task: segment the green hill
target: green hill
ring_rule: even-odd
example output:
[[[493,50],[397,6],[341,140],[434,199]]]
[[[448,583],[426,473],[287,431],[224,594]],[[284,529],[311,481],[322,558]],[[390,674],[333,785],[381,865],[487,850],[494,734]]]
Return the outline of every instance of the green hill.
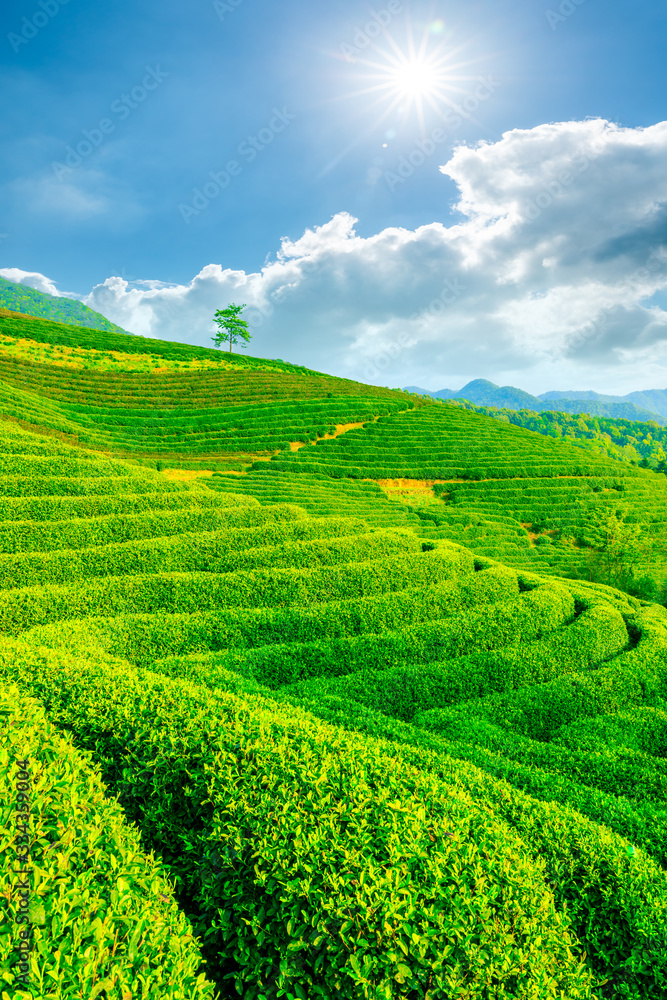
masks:
[[[667,429],[654,420],[645,421],[595,416],[588,414],[573,414],[556,410],[537,413],[527,409],[515,410],[492,407],[482,407],[458,400],[451,403],[485,415],[556,438],[568,440],[589,451],[601,453],[607,457],[651,468],[655,471],[667,473]]]
[[[21,421],[24,427],[62,435],[73,443],[154,464],[158,461],[181,468],[244,469],[259,456],[268,458],[278,450],[334,432],[337,426],[366,421],[416,405],[403,393],[327,376],[295,365],[156,340],[112,334],[101,335],[88,330],[14,317],[0,317],[0,409],[3,415]],[[38,362],[11,352],[11,341],[32,336],[40,343],[84,349],[68,367]],[[159,360],[159,367],[144,371],[127,370],[126,363],[147,356]],[[101,356],[93,366],[87,351]],[[182,371],[179,364],[198,366]]]
[[[667,560],[667,482],[664,477],[604,454],[598,449],[585,449],[573,438],[557,439],[448,403],[434,402],[386,417],[362,429],[355,429],[335,439],[317,442],[316,446],[274,456],[269,463],[255,463],[244,481],[247,492],[269,500],[283,485],[286,474],[296,483],[300,475],[377,481],[394,500],[404,499],[408,510],[423,520],[422,537],[444,537],[470,547],[477,554],[497,558],[513,566],[541,572],[613,582],[651,599],[663,599]],[[630,552],[633,529],[639,538]]]
[[[129,336],[126,331],[111,322],[99,313],[91,309],[79,301],[63,296],[55,296],[38,291],[29,286],[0,277],[0,309],[82,327]]]
[[[37,341],[29,348],[2,330],[2,406],[16,409],[0,425],[0,710],[9,739],[0,755],[0,801],[6,804],[0,952],[6,997],[139,997],[206,1000],[331,997],[421,1000],[618,1000],[665,997],[667,986],[667,609],[606,586],[542,573],[477,554],[424,514],[463,512],[507,489],[514,504],[544,502],[554,511],[558,486],[577,488],[583,517],[596,513],[591,497],[627,495],[647,512],[660,476],[477,413],[258,359],[181,358],[178,345],[164,347],[158,372],[146,353]],[[23,980],[17,925],[28,914],[33,962]],[[392,492],[391,478],[430,500],[420,505]],[[20,821],[28,801],[33,834],[27,861]],[[28,865],[29,896],[15,891],[18,865]],[[167,434],[145,422],[156,399]],[[479,491],[474,498],[444,502],[459,491]],[[266,461],[252,463],[251,448],[264,448]],[[63,438],[86,435],[85,448]]]

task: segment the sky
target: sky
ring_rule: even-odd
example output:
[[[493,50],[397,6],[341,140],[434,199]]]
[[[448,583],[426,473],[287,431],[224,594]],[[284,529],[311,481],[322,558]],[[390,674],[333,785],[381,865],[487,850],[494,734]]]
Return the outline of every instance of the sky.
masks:
[[[475,377],[532,391],[579,389],[616,393],[667,386],[667,6],[650,0],[476,0],[454,3],[447,0],[337,0],[336,4],[266,0],[107,0],[16,0],[0,13],[0,274],[53,294],[74,296],[132,333],[211,347],[214,311],[240,304],[252,338],[244,353],[283,360],[370,384],[456,390]]]

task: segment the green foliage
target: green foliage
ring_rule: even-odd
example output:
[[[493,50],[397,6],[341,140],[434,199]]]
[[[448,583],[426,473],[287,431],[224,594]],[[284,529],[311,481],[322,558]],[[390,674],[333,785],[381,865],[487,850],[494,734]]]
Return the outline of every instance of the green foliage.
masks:
[[[361,478],[455,479],[468,481],[563,476],[620,475],[638,475],[637,470],[620,467],[610,459],[594,454],[589,456],[569,442],[547,440],[541,436],[448,404],[422,402],[421,406],[399,413],[394,413],[367,427],[355,429],[337,438],[318,442],[315,448],[302,449],[273,458],[271,464],[282,471],[343,475]]]
[[[229,350],[231,354],[233,343],[237,343],[239,336],[246,342],[252,337],[247,331],[247,323],[238,317],[245,304],[241,306],[232,303],[227,309],[223,310],[218,309],[214,315],[214,321],[218,327],[218,331],[213,340],[215,347],[220,347],[223,341],[229,340]]]
[[[600,564],[600,577],[647,588],[665,529],[664,499],[655,474],[477,413],[295,369],[268,371],[244,357],[239,367],[194,373],[70,373],[14,359],[2,369],[1,404],[15,419],[0,424],[0,692],[7,692],[15,735],[46,768],[39,788],[44,816],[68,816],[76,804],[81,857],[101,851],[94,867],[76,874],[108,911],[104,932],[119,933],[117,1000],[131,972],[133,996],[209,996],[214,982],[222,996],[432,1000],[465,994],[472,1000],[622,1000],[663,998],[667,987],[667,610],[600,583],[568,580],[561,571]],[[46,954],[68,956],[58,996],[91,995],[96,950],[75,950],[83,925],[73,909],[39,938]],[[157,876],[159,855],[169,906],[159,911],[145,876],[127,880],[127,897],[116,896],[114,861]],[[45,916],[61,906],[59,869],[39,867]],[[378,480],[419,479],[423,501],[390,499]],[[77,767],[64,777],[55,767],[45,719],[63,733],[62,756]],[[219,473],[187,483],[167,478],[173,460]],[[122,823],[105,813],[83,758],[95,765]],[[167,913],[180,921],[178,948],[159,957]],[[142,841],[119,849],[112,836],[135,827]],[[365,425],[321,440],[349,422]],[[97,975],[109,976],[101,950]],[[18,423],[53,431],[36,435]]]
[[[543,863],[525,856],[521,838],[482,801],[469,795],[461,778],[444,786],[438,776],[377,741],[342,733],[298,709],[219,693],[150,673],[135,674],[122,665],[49,653],[39,666],[27,648],[15,644],[11,653],[21,684],[30,684],[58,722],[73,728],[82,749],[95,747],[105,781],[111,782],[129,819],[141,822],[146,841],[168,858],[178,892],[195,900],[200,918],[191,918],[211,969],[250,998],[300,991],[314,997],[394,996],[396,984],[436,995],[474,981],[479,1000],[492,983],[515,991],[519,983],[533,996],[586,998],[592,979],[570,934],[568,918],[558,910],[543,878]],[[0,652],[0,671],[8,663]]]
[[[179,1000],[211,1000],[214,988],[201,971],[202,957],[188,921],[176,903],[168,870],[152,853],[144,855],[138,831],[129,825],[118,803],[108,799],[90,754],[76,751],[70,737],[61,735],[46,718],[43,707],[12,684],[0,687],[0,718],[4,735],[0,751],[0,793],[4,864],[0,874],[0,893],[8,900],[0,915],[0,964],[3,970],[3,997],[30,997],[36,987],[42,997],[104,996],[120,1000],[131,990],[134,997]],[[19,929],[30,937],[33,954],[41,956],[35,967],[22,977]],[[22,835],[24,817],[29,817],[30,838]]]
[[[622,462],[633,462],[642,468],[649,468],[667,475],[667,428],[654,420],[646,421],[607,417],[598,415],[547,411],[538,412],[528,409],[513,410],[467,404],[474,412],[489,415],[518,427],[526,428],[555,439],[569,437],[572,443],[590,452],[597,453]]]
[[[530,567],[543,572],[607,583],[649,600],[664,601],[667,572],[667,511],[659,481],[649,473],[647,478],[598,476],[486,481],[480,484],[466,483],[436,484],[433,491],[443,500],[442,506],[425,508],[441,536],[470,546],[474,551],[497,558],[517,567]],[[530,540],[528,530],[538,536]]]
[[[84,327],[109,333],[133,336],[77,300],[62,296],[56,296],[40,292],[26,285],[15,283],[0,276],[0,309],[16,313],[80,327]]]
[[[259,455],[267,458],[299,439],[309,442],[335,430],[335,425],[361,422],[414,406],[402,393],[316,373],[288,363],[239,356],[208,349],[145,338],[96,333],[74,327],[0,316],[0,332],[68,346],[102,348],[154,356],[170,361],[214,360],[219,369],[132,372],[76,369],[33,363],[0,352],[0,414],[18,421],[24,428],[62,437],[74,445],[154,464],[160,459],[164,466],[214,470],[247,468]]]
[[[127,333],[117,328],[100,331],[81,325],[68,324],[21,315],[10,315],[0,314],[0,332],[11,338],[25,338],[36,342],[110,351],[118,351],[130,354],[148,354],[174,361],[207,360],[222,360],[220,353],[214,349],[144,337]],[[269,362],[265,360],[232,355],[232,362],[246,368],[261,368],[269,365],[279,371],[310,373],[308,369],[277,360]],[[229,362],[229,358],[225,356],[224,361]]]

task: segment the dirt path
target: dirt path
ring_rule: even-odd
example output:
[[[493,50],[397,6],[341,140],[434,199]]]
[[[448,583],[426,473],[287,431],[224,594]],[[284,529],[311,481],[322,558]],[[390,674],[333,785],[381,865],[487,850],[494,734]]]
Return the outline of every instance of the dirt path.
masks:
[[[358,422],[339,424],[335,425],[335,430],[333,434],[328,433],[318,438],[314,442],[310,442],[311,446],[319,441],[335,438],[352,429],[364,427],[369,421],[362,422]],[[308,444],[306,442],[290,442],[290,447],[291,451],[296,451]],[[379,418],[379,415],[374,417],[372,422],[376,422]]]

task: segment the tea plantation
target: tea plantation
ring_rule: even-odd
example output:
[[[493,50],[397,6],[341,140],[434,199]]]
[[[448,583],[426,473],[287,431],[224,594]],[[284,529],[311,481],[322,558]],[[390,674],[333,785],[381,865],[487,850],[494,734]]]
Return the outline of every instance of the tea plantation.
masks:
[[[248,491],[257,496],[255,483],[262,483],[264,495],[270,496],[269,482],[286,473],[376,480],[396,499],[410,483],[423,482],[430,488],[407,506],[424,521],[423,537],[445,537],[469,547],[478,554],[497,558],[514,566],[563,575],[586,576],[583,567],[587,556],[599,541],[599,525],[612,515],[636,525],[641,541],[636,575],[656,573],[659,579],[667,574],[667,480],[665,476],[586,450],[568,441],[558,440],[444,403],[434,403],[391,415],[369,426],[296,452],[277,454],[267,466],[253,465],[248,480]]]
[[[70,442],[117,456],[143,460],[154,466],[156,459],[181,468],[244,469],[258,457],[270,458],[275,451],[334,432],[337,425],[368,421],[415,405],[402,393],[323,375],[282,362],[272,362],[126,335],[109,334],[23,317],[0,315],[0,412],[28,428],[59,435]],[[38,343],[85,350],[72,357],[71,366],[35,362],[27,352],[16,350],[32,334],[42,339]],[[132,361],[148,356],[159,359],[159,368],[134,371]],[[85,355],[91,347],[91,364]]]
[[[23,335],[1,347],[0,508],[0,821],[6,862],[0,874],[0,995],[2,999],[299,1000],[338,997],[354,1000],[659,1000],[667,991],[667,608],[610,587],[531,569],[527,522],[557,518],[584,527],[620,497],[660,534],[664,501],[656,475],[443,403],[416,404],[403,394],[248,358],[219,364],[194,351],[195,373],[156,341],[138,345],[134,358],[157,357],[165,371],[138,368],[102,334],[50,330],[31,343],[64,349],[49,361],[29,361],[30,321],[21,318]],[[470,517],[497,528],[498,550],[520,528],[529,546],[498,560],[473,551],[493,547],[491,533],[465,537]]]

